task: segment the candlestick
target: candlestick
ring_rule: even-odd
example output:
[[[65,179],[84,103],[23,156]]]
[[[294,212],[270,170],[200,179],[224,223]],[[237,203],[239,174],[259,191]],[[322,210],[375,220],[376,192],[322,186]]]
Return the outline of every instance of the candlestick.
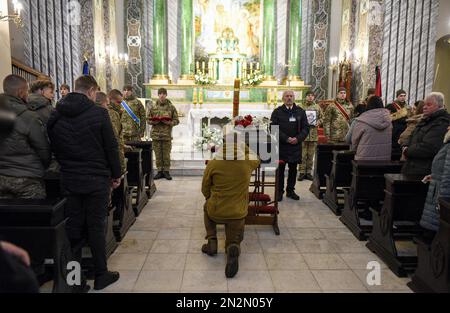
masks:
[[[277,89],[274,89],[273,104],[275,109],[277,107],[278,101],[278,93]]]
[[[256,66],[256,68],[259,72],[260,68],[260,63],[258,62]]]
[[[202,71],[204,75],[206,73],[205,68],[206,70],[206,64],[204,60],[202,63]]]
[[[240,96],[240,91],[241,83],[240,79],[236,79],[234,85],[234,91],[233,110],[233,118],[235,118],[238,116],[239,116]]]
[[[200,71],[200,63],[198,60],[196,63],[196,73],[198,74]]]
[[[194,108],[198,107],[197,106],[198,100],[198,88],[194,88],[193,91],[193,100]]]

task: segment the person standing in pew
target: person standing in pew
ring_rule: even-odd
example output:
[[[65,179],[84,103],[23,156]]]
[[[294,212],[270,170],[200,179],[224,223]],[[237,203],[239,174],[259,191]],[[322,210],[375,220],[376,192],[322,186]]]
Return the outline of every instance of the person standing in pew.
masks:
[[[400,136],[398,143],[401,146],[405,144],[410,137],[417,125],[423,118],[424,117],[423,112],[423,108],[425,104],[424,101],[417,101],[414,106],[414,111],[413,109],[414,114],[408,119],[407,120],[407,127],[406,129]]]
[[[66,84],[62,84],[60,87],[60,91],[61,99],[68,95],[70,92],[70,86]]]
[[[51,153],[46,130],[44,124],[41,120],[36,112],[31,111],[27,108],[28,90],[28,84],[26,80],[21,77],[14,75],[8,75],[3,82],[3,90],[6,92],[0,96],[0,199],[36,199],[40,200],[46,198],[46,193],[44,179],[45,171],[49,166],[51,158]]]
[[[125,160],[124,149],[124,144],[122,128],[121,117],[118,112],[111,108],[110,98],[105,93],[101,92],[97,92],[96,97],[96,104],[102,107],[107,110],[112,124],[115,136],[119,146],[119,154],[122,171],[124,174],[126,170]]]
[[[440,220],[439,209],[439,198],[444,197],[450,197],[450,126],[444,139],[444,146],[437,154],[433,161],[431,175],[425,177],[423,181],[430,184],[420,224],[424,231],[423,235],[426,240],[432,241],[439,229]]]
[[[431,174],[432,161],[443,145],[443,140],[450,122],[450,118],[445,108],[445,99],[442,93],[433,92],[426,97],[424,108],[424,118],[420,121],[410,137],[402,148],[403,157],[406,161],[402,169],[402,174],[406,175],[421,176],[425,176]]]
[[[156,165],[158,172],[154,179],[157,180],[164,178],[168,180],[172,180],[170,173],[171,161],[172,139],[172,128],[180,124],[177,110],[170,100],[167,99],[167,89],[161,88],[158,92],[159,100],[151,107],[148,118],[149,124],[152,125],[151,136],[153,143],[153,148],[155,152]]]
[[[280,160],[285,162],[280,164],[279,173],[279,202],[283,200],[285,184],[285,173],[286,163],[289,167],[289,174],[287,184],[287,197],[297,201],[301,199],[295,192],[295,188],[297,177],[297,167],[302,161],[302,144],[306,139],[310,132],[310,128],[305,110],[295,104],[295,96],[293,91],[284,91],[283,98],[284,105],[274,110],[271,119],[271,126],[279,126]]]
[[[392,148],[392,125],[389,111],[385,109],[382,98],[374,96],[369,99],[367,106],[366,111],[356,118],[352,124],[346,139],[347,143],[351,144],[352,148],[351,149],[356,152],[355,160],[378,161],[387,161],[391,160]]]
[[[368,101],[369,103],[370,98],[376,95],[376,89],[374,88],[369,88],[368,91],[366,99],[355,107],[354,113],[354,117],[356,118],[363,114],[363,113],[367,111]]]
[[[122,115],[122,120],[124,139],[125,143],[128,142],[140,142],[144,136],[146,127],[146,114],[145,109],[139,99],[138,100],[134,94],[133,86],[129,85],[123,88],[123,96],[124,100],[122,101],[121,105],[124,111]]]
[[[63,194],[67,199],[65,214],[68,219],[66,226],[67,234],[71,244],[75,260],[81,264],[82,257],[81,252],[85,239],[85,230],[87,230],[87,240],[92,253],[94,263],[95,279],[94,290],[102,290],[118,280],[120,276],[118,272],[110,272],[107,267],[105,229],[110,199],[111,187],[115,189],[120,185],[122,176],[118,145],[107,110],[96,105],[95,103],[98,84],[92,76],[80,76],[75,83],[75,92],[71,93],[59,102],[48,123],[48,130],[52,149],[61,167],[61,185]],[[85,291],[90,288],[84,282],[79,291]]]
[[[29,95],[28,102],[28,108],[38,114],[42,122],[46,125],[50,116],[50,115],[54,108],[53,101],[54,103],[55,89],[55,85],[51,81],[43,80],[38,80],[33,82],[30,89],[31,94]]]
[[[225,248],[227,256],[227,262],[225,272],[227,278],[233,278],[237,273],[239,269],[238,259],[240,255],[240,245],[244,238],[245,220],[248,214],[249,194],[249,186],[252,173],[259,167],[260,163],[257,156],[253,153],[245,143],[235,140],[240,137],[233,132],[228,132],[224,137],[225,142],[223,146],[217,153],[215,158],[209,162],[205,171],[202,183],[202,192],[205,197],[206,201],[204,208],[204,221],[207,234],[206,236],[207,244],[203,245],[202,252],[210,256],[217,255],[218,246],[217,233],[217,224],[225,224],[226,240]]]
[[[322,123],[323,116],[321,107],[315,102],[315,96],[314,92],[310,91],[306,93],[306,101],[300,106],[306,113],[308,119],[308,123],[310,127],[310,132],[308,136],[302,145],[302,162],[299,168],[299,174],[298,181],[302,181],[305,179],[313,181],[312,173],[313,163],[315,155],[317,148],[318,138],[319,140],[318,128]]]
[[[337,99],[331,104],[327,108],[324,113],[324,117],[323,124],[325,136],[328,138],[328,142],[332,144],[343,143],[345,142],[345,138],[348,132],[350,127],[350,123],[353,118],[353,107],[351,103],[347,101],[347,92],[345,88],[340,88],[338,92]]]
[[[393,155],[401,155],[401,146],[398,142],[401,135],[407,128],[407,120],[410,114],[407,101],[407,93],[402,89],[398,90],[396,94],[397,98],[392,104],[387,105],[387,109],[391,112],[391,116],[393,125],[392,142]]]

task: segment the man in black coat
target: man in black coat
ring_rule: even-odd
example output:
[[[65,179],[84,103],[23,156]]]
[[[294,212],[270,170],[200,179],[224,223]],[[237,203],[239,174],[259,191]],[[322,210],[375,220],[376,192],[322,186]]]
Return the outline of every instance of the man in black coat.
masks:
[[[406,144],[401,148],[406,161],[401,172],[406,175],[425,176],[431,174],[432,163],[434,158],[444,144],[444,140],[450,121],[449,115],[445,109],[444,100],[444,95],[441,93],[432,93],[425,99],[424,112],[424,117],[419,123]]]
[[[393,126],[392,137],[392,155],[397,158],[401,156],[401,147],[398,142],[401,135],[407,128],[407,122],[409,111],[408,112],[407,93],[402,89],[398,90],[396,94],[397,98],[394,102],[386,106],[386,107],[391,113],[392,122]]]
[[[309,127],[306,112],[295,104],[295,94],[291,91],[286,91],[283,95],[283,99],[284,105],[276,109],[273,113],[271,119],[271,126],[279,126],[280,161],[284,161],[280,164],[279,171],[279,201],[282,201],[284,192],[285,182],[285,173],[286,163],[289,167],[289,174],[287,186],[287,197],[297,201],[301,198],[295,192],[295,187],[297,175],[297,169],[302,160],[302,143],[307,137],[309,133]]]
[[[75,92],[71,93],[65,97],[57,104],[56,111],[52,113],[48,123],[48,130],[52,149],[61,167],[61,182],[63,193],[67,198],[65,212],[68,219],[66,227],[76,261],[81,261],[81,246],[84,239],[84,230],[87,229],[88,241],[93,256],[95,271],[95,290],[102,290],[119,279],[119,272],[108,272],[106,253],[105,227],[110,199],[111,188],[117,188],[121,182],[121,169],[118,146],[107,110],[95,104],[96,94],[99,86],[92,76],[82,76],[75,81]]]

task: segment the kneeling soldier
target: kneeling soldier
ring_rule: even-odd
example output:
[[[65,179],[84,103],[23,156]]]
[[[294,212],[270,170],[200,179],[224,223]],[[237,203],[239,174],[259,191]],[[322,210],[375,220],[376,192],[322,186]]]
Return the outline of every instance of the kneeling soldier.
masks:
[[[167,98],[167,89],[161,88],[158,92],[159,100],[151,108],[148,116],[149,124],[152,125],[151,137],[153,142],[153,147],[156,159],[156,165],[158,172],[154,179],[156,180],[164,178],[168,180],[173,180],[170,174],[172,141],[172,129],[179,124],[179,120],[177,111],[173,104]]]

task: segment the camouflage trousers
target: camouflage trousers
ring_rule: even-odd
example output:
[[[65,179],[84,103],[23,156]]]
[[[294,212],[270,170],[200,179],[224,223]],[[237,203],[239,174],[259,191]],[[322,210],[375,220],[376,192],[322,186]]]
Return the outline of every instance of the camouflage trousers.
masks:
[[[30,178],[18,178],[14,177],[0,176],[0,199],[29,199],[42,200],[46,198],[46,192],[45,185],[44,181],[40,179]]]
[[[217,238],[217,224],[225,225],[225,232],[226,238],[225,247],[225,251],[227,251],[228,247],[233,244],[240,246],[240,245],[244,238],[245,223],[245,219],[233,220],[218,220],[210,218],[206,209],[205,208],[204,215],[204,221],[207,234],[206,237],[207,241],[209,239]]]
[[[302,162],[299,167],[299,172],[302,174],[312,174],[312,172],[314,161],[315,155],[317,148],[317,142],[304,142],[302,146]]]
[[[172,141],[168,140],[153,140],[153,149],[155,153],[156,167],[159,172],[170,171],[171,163],[171,159]]]

